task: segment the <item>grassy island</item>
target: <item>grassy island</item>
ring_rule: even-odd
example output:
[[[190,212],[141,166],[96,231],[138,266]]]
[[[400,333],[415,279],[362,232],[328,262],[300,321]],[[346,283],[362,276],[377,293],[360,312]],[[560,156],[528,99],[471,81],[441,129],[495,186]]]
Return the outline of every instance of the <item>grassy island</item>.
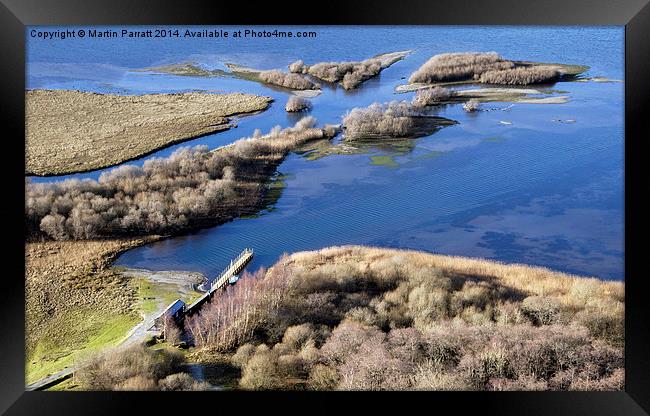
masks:
[[[246,94],[206,94],[202,93],[126,95],[103,94],[66,90],[31,90],[26,92],[26,174],[44,176],[65,174],[93,170],[115,165],[142,156],[169,145],[210,133],[230,129],[229,117],[266,110],[272,98]]]

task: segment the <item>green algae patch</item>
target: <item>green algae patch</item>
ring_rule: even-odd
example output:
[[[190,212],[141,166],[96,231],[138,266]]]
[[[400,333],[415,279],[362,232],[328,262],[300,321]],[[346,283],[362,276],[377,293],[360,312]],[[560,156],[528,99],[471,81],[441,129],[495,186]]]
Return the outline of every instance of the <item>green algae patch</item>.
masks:
[[[400,165],[395,161],[394,156],[391,156],[385,155],[383,156],[372,156],[370,157],[371,161],[371,165],[388,167],[392,168],[396,168]]]

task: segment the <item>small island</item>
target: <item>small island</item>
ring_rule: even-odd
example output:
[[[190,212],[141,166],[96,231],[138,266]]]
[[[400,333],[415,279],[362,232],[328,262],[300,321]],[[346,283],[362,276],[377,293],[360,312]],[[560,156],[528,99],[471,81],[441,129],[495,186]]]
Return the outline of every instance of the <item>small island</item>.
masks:
[[[107,167],[140,157],[167,146],[203,135],[229,129],[229,118],[238,115],[252,114],[267,109],[272,98],[240,93],[230,94],[195,93],[128,95],[102,94],[69,90],[28,90],[26,94],[26,174],[41,176],[57,175],[88,171]]]

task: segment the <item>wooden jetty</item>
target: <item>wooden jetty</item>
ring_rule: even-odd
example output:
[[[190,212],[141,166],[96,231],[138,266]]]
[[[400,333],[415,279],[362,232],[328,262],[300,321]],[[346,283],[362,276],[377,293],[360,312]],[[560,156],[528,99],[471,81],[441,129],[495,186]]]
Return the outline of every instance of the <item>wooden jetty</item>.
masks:
[[[224,288],[229,284],[229,279],[241,272],[252,259],[254,253],[252,248],[245,248],[237,257],[233,259],[227,267],[215,278],[210,281],[206,282],[198,287],[199,290],[205,290],[205,293],[201,297],[191,304],[185,307],[185,314],[192,314],[198,310],[202,304],[206,302],[217,290]]]
[[[174,308],[174,318],[178,320],[183,319],[185,315],[190,315],[199,310],[201,305],[207,301],[217,291],[224,288],[230,283],[232,278],[241,272],[252,259],[254,253],[252,248],[245,248],[236,258],[232,259],[229,265],[218,275],[213,279],[209,280],[198,287],[198,290],[206,292],[202,296],[189,305],[184,304],[178,300],[169,305],[167,309],[159,316],[154,320],[157,322],[162,322],[164,315],[170,308]]]

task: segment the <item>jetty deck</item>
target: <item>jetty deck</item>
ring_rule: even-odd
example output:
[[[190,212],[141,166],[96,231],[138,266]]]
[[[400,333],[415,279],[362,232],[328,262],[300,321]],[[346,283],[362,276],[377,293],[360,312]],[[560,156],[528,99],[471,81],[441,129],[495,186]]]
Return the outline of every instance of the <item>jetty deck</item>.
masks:
[[[214,292],[225,287],[229,284],[229,279],[242,271],[248,263],[252,260],[254,252],[252,248],[246,248],[235,258],[230,263],[217,277],[199,286],[199,290],[205,290],[205,293],[197,300],[185,308],[185,314],[192,314],[206,301],[211,297]]]

